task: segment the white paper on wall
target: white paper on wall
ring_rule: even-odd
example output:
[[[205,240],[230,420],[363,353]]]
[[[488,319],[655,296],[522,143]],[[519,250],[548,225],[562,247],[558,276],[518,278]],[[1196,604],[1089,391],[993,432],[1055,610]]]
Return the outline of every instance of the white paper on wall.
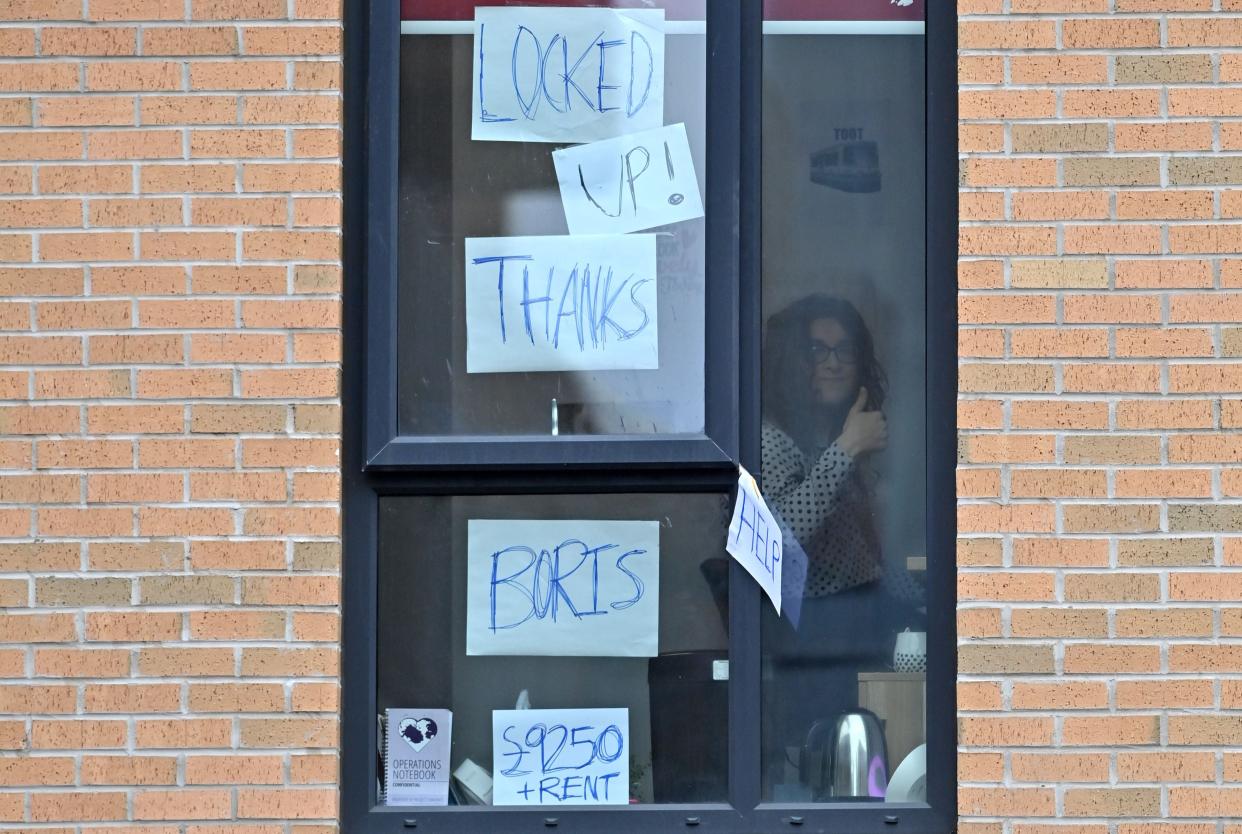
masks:
[[[465,278],[468,373],[585,370],[654,369],[659,367],[657,300],[657,248],[655,235],[607,235],[599,236],[543,236],[465,239]]]
[[[571,234],[623,234],[701,217],[705,214],[684,123],[553,151],[553,158],[568,227]]]
[[[467,655],[535,655],[655,657],[658,652],[659,593],[659,523],[655,521],[583,520],[495,520],[473,519],[468,522]]]
[[[623,805],[629,802],[629,737],[628,708],[603,709],[493,710],[493,805]]]
[[[472,85],[472,139],[479,140],[571,143],[592,141],[663,125],[664,73],[664,9],[618,9],[570,7],[476,7]]]
[[[740,467],[740,473],[734,511],[728,531],[726,549],[760,585],[775,607],[777,614],[781,612],[782,593],[783,537],[780,525],[767,506],[753,477],[744,467]]]

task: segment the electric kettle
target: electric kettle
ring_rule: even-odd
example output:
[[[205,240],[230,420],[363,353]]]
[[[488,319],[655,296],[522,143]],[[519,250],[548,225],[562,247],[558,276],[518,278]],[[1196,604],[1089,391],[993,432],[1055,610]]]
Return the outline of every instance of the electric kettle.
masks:
[[[810,782],[811,753],[821,746],[828,758],[826,769],[820,773],[820,784],[815,792],[818,797],[869,799],[883,799],[886,793],[889,770],[886,743],[880,719],[871,711],[860,708],[841,713],[830,721],[823,720],[815,722],[808,734],[801,761],[801,774],[804,781]]]
[[[831,785],[833,797],[841,798],[846,797],[884,799],[887,790],[888,766],[886,742],[880,720],[873,712],[860,708],[843,713],[837,717],[831,745]]]

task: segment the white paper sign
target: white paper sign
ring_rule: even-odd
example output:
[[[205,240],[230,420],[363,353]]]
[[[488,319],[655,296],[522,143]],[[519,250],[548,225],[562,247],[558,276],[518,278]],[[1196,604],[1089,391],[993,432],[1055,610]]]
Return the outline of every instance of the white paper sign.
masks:
[[[659,521],[540,520],[473,520],[468,521],[467,655],[654,656],[658,654],[659,580]]]
[[[493,710],[493,805],[623,805],[629,802],[629,741],[628,710],[623,708],[581,709]]]
[[[760,494],[755,480],[745,468],[741,466],[734,512],[729,528],[726,549],[759,583],[774,605],[778,614],[781,610],[783,551],[782,530]]]
[[[697,178],[684,124],[679,124],[554,151],[553,158],[569,231],[575,235],[585,234],[628,233],[701,217],[704,211]]]
[[[386,805],[448,805],[448,794],[452,722],[452,712],[445,709],[388,709],[387,714]]]
[[[543,236],[465,239],[465,273],[468,373],[580,370],[658,369],[657,248],[655,235],[609,235],[601,236]]]
[[[573,7],[483,7],[475,10],[472,138],[476,140],[584,143],[663,125],[664,73],[664,9],[621,10]]]

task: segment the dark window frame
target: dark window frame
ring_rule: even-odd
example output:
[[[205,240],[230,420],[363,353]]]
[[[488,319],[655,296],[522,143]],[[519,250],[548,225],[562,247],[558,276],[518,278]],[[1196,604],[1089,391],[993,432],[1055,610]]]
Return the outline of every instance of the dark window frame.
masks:
[[[706,175],[707,253],[706,433],[702,436],[553,438],[467,437],[401,437],[396,434],[396,175],[399,0],[373,0],[345,5],[344,349],[342,449],[344,572],[340,821],[345,834],[396,834],[414,829],[433,832],[506,831],[635,832],[697,828],[731,833],[795,830],[948,834],[956,825],[956,702],[955,549],[957,184],[956,21],[953,3],[927,0],[926,228],[928,584],[928,806],[864,803],[788,805],[760,802],[759,722],[747,720],[760,709],[760,591],[736,562],[730,574],[730,783],[728,804],[543,809],[405,808],[376,805],[376,596],[379,498],[391,495],[594,493],[713,491],[727,493],[736,481],[736,463],[759,471],[760,187],[762,0],[711,0],[708,33],[708,125],[713,137]]]

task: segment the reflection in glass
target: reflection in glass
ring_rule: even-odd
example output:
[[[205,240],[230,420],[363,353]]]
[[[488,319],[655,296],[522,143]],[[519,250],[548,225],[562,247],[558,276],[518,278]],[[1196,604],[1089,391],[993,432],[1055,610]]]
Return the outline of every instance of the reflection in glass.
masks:
[[[492,710],[513,710],[524,692],[532,708],[628,708],[631,755],[629,797],[641,803],[720,802],[727,800],[728,635],[726,619],[728,573],[722,550],[730,509],[726,494],[529,495],[381,498],[380,510],[377,708],[447,708],[453,711],[451,768],[455,770],[467,759],[492,771]],[[467,532],[470,519],[511,520],[579,519],[659,521],[659,579],[658,656],[650,657],[467,655]]]
[[[925,596],[920,569],[925,551],[925,476],[923,37],[826,34],[821,21],[803,33],[786,21],[781,34],[767,34],[764,43],[763,199],[763,291],[764,315],[761,468],[763,494],[784,523],[786,576],[782,617],[765,608],[763,630],[763,795],[770,801],[921,801],[916,776],[924,750]],[[799,83],[808,76],[832,80],[819,86]]]

